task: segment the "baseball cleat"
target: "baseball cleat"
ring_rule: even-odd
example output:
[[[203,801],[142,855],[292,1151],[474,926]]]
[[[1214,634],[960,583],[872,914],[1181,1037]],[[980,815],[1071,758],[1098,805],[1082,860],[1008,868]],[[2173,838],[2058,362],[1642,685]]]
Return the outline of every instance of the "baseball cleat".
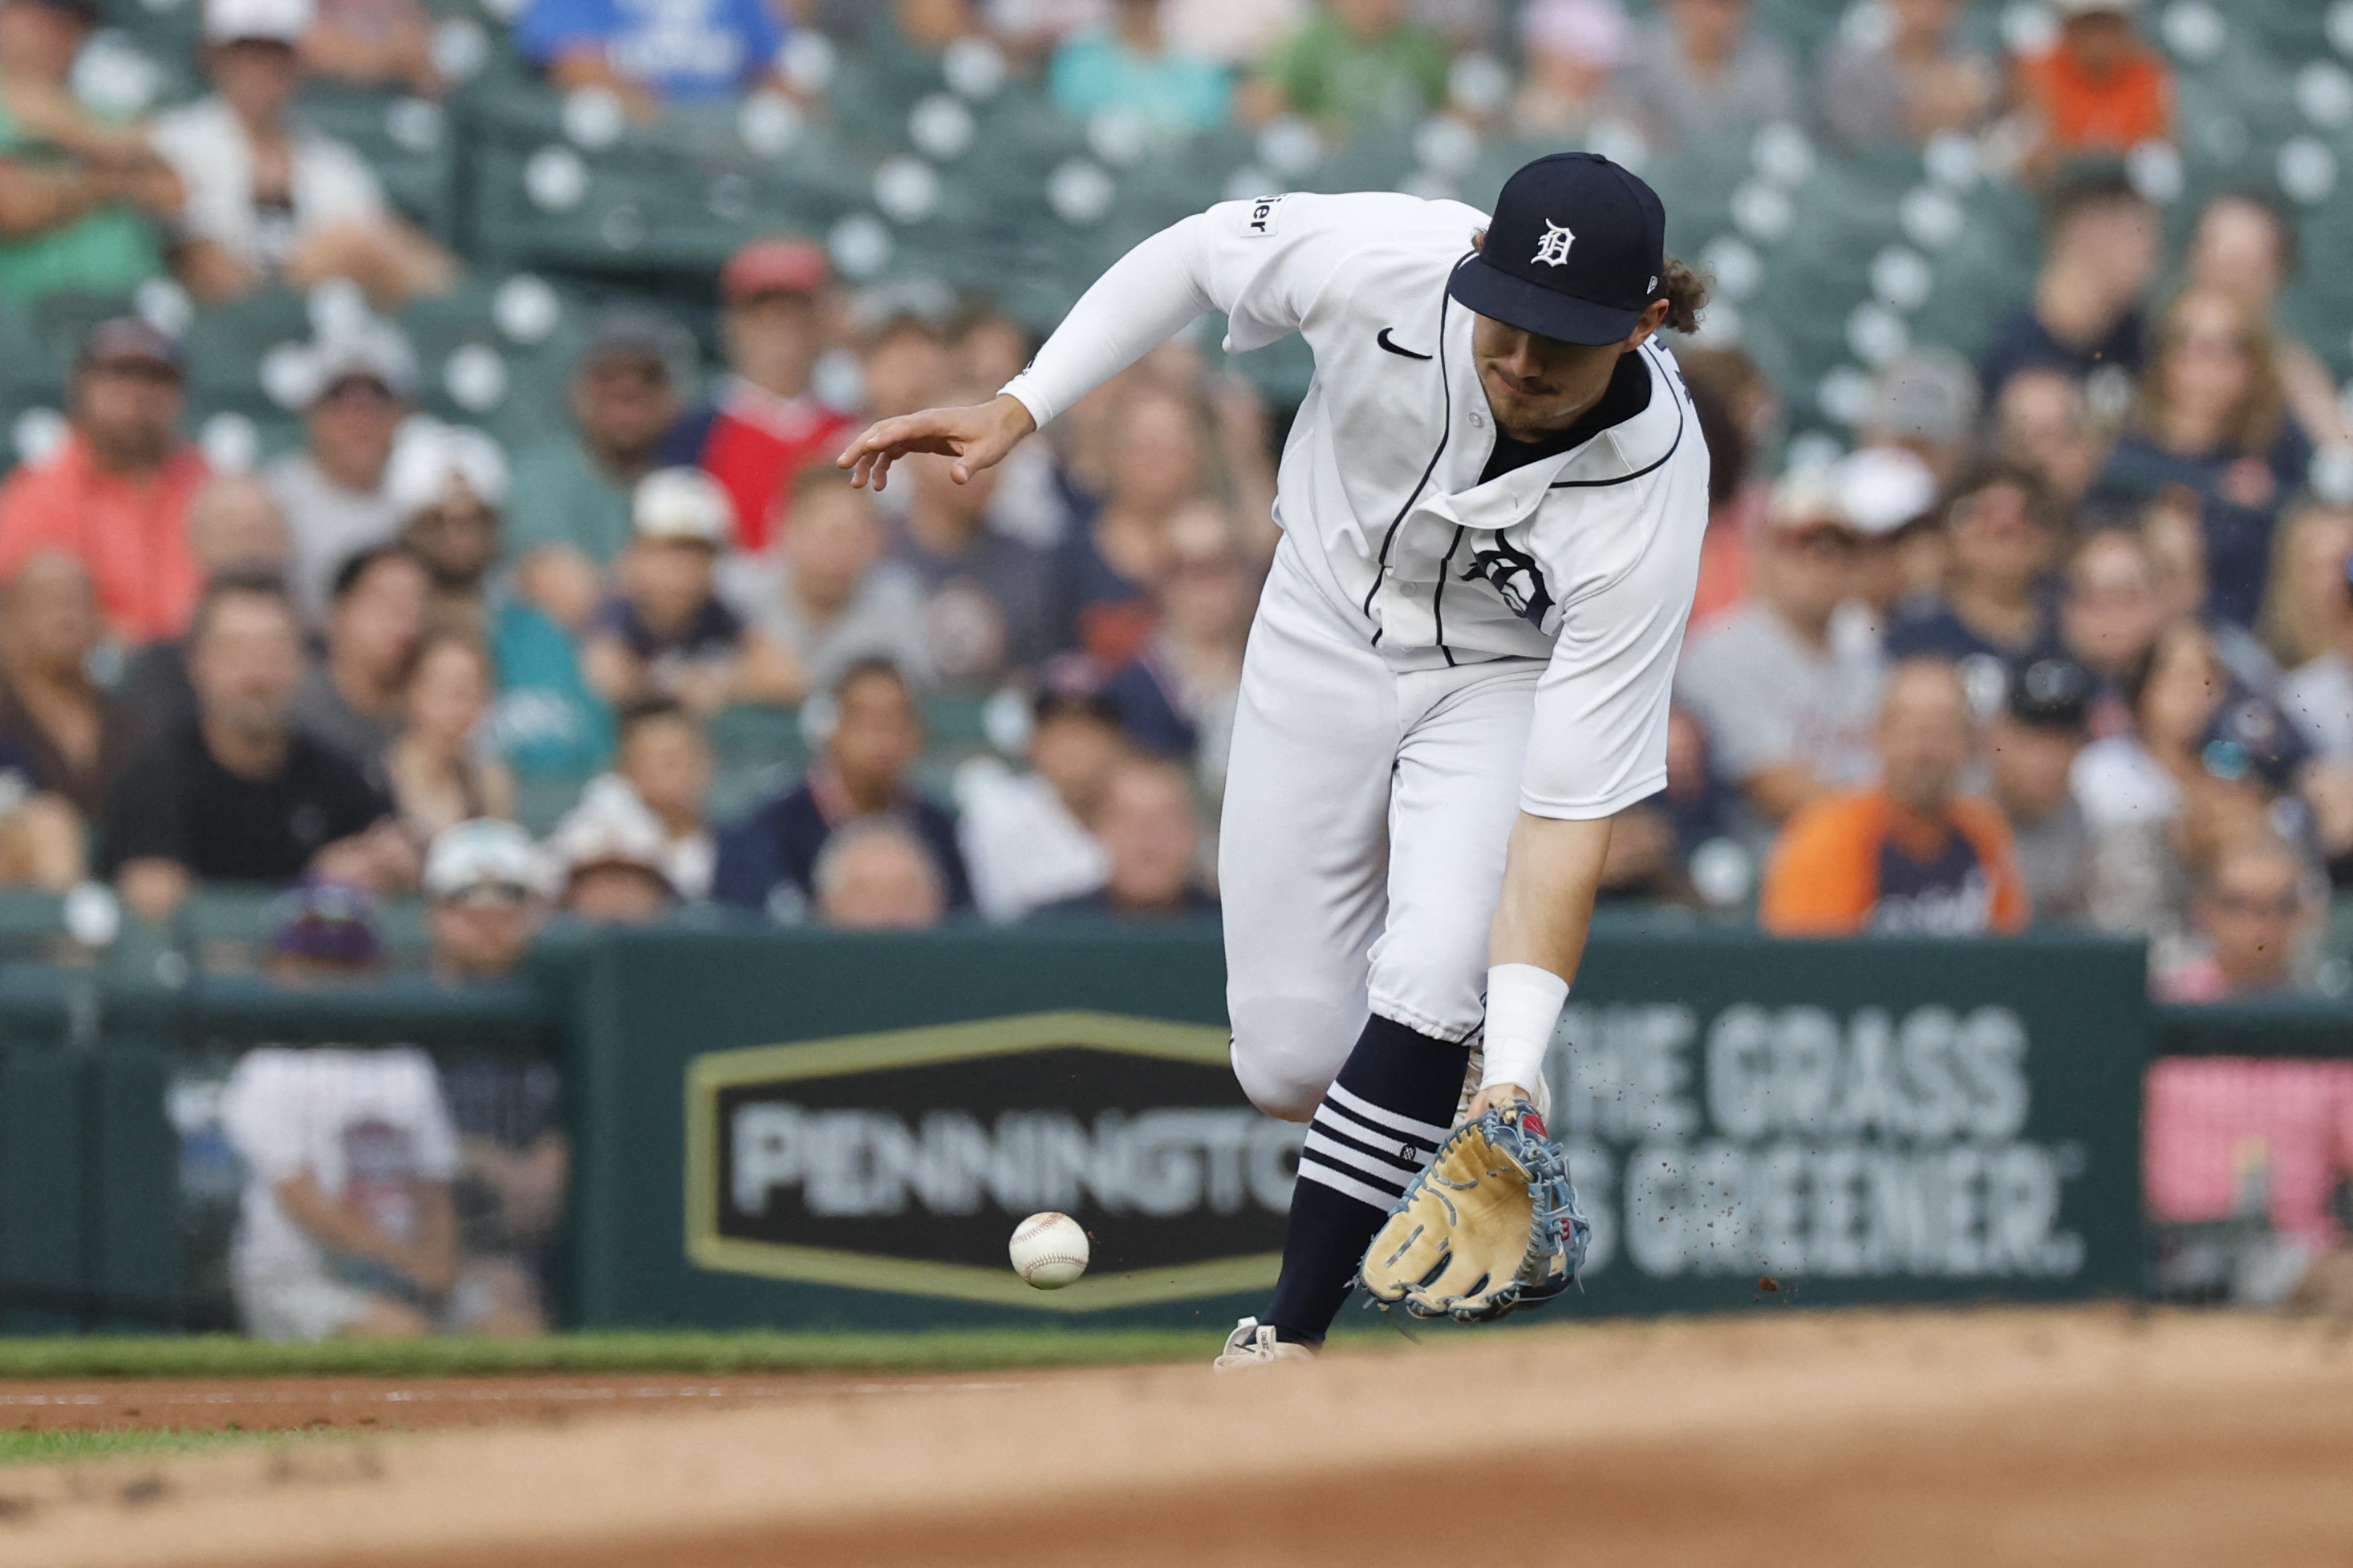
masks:
[[[1312,1362],[1317,1354],[1315,1347],[1279,1340],[1272,1326],[1261,1324],[1255,1318],[1244,1317],[1228,1337],[1223,1352],[1213,1362],[1213,1370],[1219,1373],[1275,1365],[1286,1362]]]

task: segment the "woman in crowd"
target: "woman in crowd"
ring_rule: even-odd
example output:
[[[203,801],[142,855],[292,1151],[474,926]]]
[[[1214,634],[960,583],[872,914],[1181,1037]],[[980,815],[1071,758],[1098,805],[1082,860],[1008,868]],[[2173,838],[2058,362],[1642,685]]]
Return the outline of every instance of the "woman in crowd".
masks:
[[[2313,448],[2290,419],[2271,338],[2261,319],[2241,298],[2211,289],[2185,294],[2165,316],[2142,387],[2133,425],[2121,439],[2094,492],[2093,501],[2136,509],[2177,489],[2195,498],[2204,533],[2209,616],[2246,629],[2256,618],[2270,554],[2271,536],[2283,507],[2302,484]]]
[[[70,805],[84,821],[96,822],[102,811],[109,763],[122,737],[111,733],[110,699],[89,673],[89,661],[104,631],[88,571],[79,559],[59,552],[43,552],[27,560],[0,595],[0,751],[21,756],[33,789]]]
[[[401,700],[402,727],[384,754],[386,778],[400,818],[422,845],[459,822],[483,817],[510,818],[513,812],[516,784],[503,763],[484,754],[477,742],[494,694],[495,676],[488,652],[475,637],[459,631],[444,631],[425,637],[415,656]]]
[[[2306,344],[2280,333],[2275,317],[2278,294],[2298,268],[2298,241],[2284,213],[2271,198],[2242,191],[2218,196],[2202,211],[2186,258],[2189,289],[2237,298],[2271,334],[2276,367],[2290,413],[2306,436],[2316,447],[2346,440],[2348,435],[2333,376],[2318,355]]]
[[[2066,569],[2058,618],[2064,651],[2091,672],[2098,685],[2090,705],[2089,728],[2095,739],[2130,730],[2133,714],[2123,694],[2126,680],[2145,658],[2167,616],[2157,586],[2157,574],[2147,545],[2137,531],[2125,527],[2105,527],[2093,531],[2076,547]]]
[[[2103,930],[2150,936],[2157,944],[2152,960],[2161,972],[2179,960],[2190,892],[2217,847],[2244,834],[2270,830],[2274,772],[2284,759],[2259,755],[2249,742],[2268,720],[2245,718],[2234,710],[2248,700],[2235,689],[2207,628],[2191,619],[2176,619],[2164,626],[2125,686],[2134,728],[2093,742],[2077,759],[2072,782],[2092,837],[2090,917]]]

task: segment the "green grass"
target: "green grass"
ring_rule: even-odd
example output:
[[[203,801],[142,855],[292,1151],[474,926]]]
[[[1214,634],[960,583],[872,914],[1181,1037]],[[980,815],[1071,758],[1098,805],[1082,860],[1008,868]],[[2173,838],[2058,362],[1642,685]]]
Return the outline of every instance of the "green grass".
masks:
[[[335,1341],[315,1343],[274,1343],[224,1336],[0,1339],[0,1380],[101,1377],[413,1376],[555,1373],[893,1373],[1113,1364],[1198,1359],[1215,1350],[1215,1335],[1206,1331],[1056,1331],[1007,1330],[929,1331],[892,1334],[636,1332],[565,1333],[535,1340],[439,1339],[400,1342]]]
[[[270,1431],[166,1430],[118,1430],[111,1431],[0,1431],[0,1465],[59,1463],[133,1455],[169,1455],[278,1440],[317,1441],[315,1434]]]

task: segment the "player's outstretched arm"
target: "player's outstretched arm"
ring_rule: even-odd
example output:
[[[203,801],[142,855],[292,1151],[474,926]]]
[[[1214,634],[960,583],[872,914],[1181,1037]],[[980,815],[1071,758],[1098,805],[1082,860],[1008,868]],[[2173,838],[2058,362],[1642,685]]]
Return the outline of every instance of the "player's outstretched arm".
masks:
[[[1484,1082],[1470,1110],[1473,1117],[1533,1088],[1542,1070],[1542,1060],[1584,952],[1606,859],[1613,817],[1577,820],[1540,816],[1523,811],[1511,837],[1504,885],[1491,934]]]
[[[850,470],[852,486],[885,489],[890,466],[913,452],[952,457],[951,476],[956,484],[967,483],[974,474],[996,465],[1037,426],[1026,405],[1009,394],[1001,394],[985,404],[928,409],[876,422],[858,437],[838,458],[838,467]]]

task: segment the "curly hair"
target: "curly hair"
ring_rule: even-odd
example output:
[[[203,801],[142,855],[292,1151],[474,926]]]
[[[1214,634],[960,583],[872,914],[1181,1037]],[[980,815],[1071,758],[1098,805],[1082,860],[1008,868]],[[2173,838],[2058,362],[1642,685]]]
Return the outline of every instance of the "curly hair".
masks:
[[[1664,329],[1686,335],[1694,331],[1708,303],[1714,282],[1713,273],[1704,268],[1695,268],[1672,255],[1666,258],[1658,297],[1666,300],[1670,308],[1663,325]]]

